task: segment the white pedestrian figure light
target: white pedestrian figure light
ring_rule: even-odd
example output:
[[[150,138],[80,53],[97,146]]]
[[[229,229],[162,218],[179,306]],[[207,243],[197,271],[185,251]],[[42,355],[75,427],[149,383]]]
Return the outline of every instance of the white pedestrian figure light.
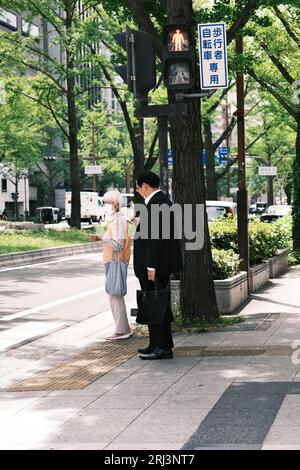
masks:
[[[183,51],[184,40],[184,36],[183,35],[178,28],[177,30],[176,28],[176,33],[173,34],[172,42],[173,48],[173,50],[178,51]]]

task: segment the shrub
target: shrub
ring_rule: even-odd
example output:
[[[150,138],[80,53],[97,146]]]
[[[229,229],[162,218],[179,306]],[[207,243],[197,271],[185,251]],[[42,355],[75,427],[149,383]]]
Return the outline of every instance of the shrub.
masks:
[[[255,220],[251,220],[249,224],[249,235],[250,257],[250,265],[258,264],[264,260],[271,258],[275,255],[279,247],[278,246],[279,243],[278,238],[278,233],[276,229],[274,229],[273,225]]]
[[[277,239],[278,249],[287,248],[288,248],[290,252],[291,252],[293,248],[292,235],[292,215],[287,215],[275,221],[272,225],[277,234]]]
[[[219,250],[214,248],[212,249],[213,265],[213,278],[216,280],[220,280],[228,278],[233,276],[239,272],[239,265],[240,261],[239,259],[239,255],[235,253],[232,249],[226,250],[223,249]]]
[[[231,249],[235,251],[233,252],[238,252],[237,227],[237,220],[233,218],[223,218],[215,221],[209,225],[209,229],[212,248],[228,250]]]
[[[286,216],[274,223],[268,224],[255,219],[249,222],[249,239],[250,261],[250,265],[258,264],[264,260],[275,256],[278,249],[287,247],[291,249],[291,216]],[[237,220],[229,218],[217,220],[209,225],[209,229],[212,247],[219,250],[232,250],[238,254]]]

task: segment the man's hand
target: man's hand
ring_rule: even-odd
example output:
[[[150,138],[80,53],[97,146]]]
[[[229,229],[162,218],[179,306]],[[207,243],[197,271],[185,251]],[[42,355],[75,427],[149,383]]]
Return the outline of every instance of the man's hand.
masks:
[[[155,281],[156,275],[156,270],[154,269],[149,269],[147,270],[148,274],[148,280],[151,281]]]

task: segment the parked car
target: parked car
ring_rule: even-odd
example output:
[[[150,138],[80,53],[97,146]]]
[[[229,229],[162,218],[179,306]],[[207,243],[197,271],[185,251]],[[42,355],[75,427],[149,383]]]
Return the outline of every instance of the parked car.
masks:
[[[225,201],[206,201],[206,207],[208,219],[208,222],[211,222],[221,217],[236,216],[237,208],[237,204],[233,202]]]
[[[261,202],[257,202],[256,205],[256,214],[261,214],[266,212],[267,208],[267,203]]]
[[[269,223],[277,220],[282,217],[286,215],[291,211],[292,207],[291,205],[272,205],[270,206],[269,206],[266,212],[261,215],[260,220],[263,222]]]
[[[59,212],[59,208],[55,207],[52,207],[48,206],[50,207],[40,207],[36,208],[36,214],[40,222],[45,224],[50,223],[50,224],[57,223],[60,221]]]

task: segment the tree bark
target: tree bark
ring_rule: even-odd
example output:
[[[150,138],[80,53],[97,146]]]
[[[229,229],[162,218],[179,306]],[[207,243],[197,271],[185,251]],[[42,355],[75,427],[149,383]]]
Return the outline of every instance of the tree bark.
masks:
[[[71,218],[70,225],[72,227],[80,229],[81,225],[80,214],[81,216],[80,199],[80,169],[78,153],[79,146],[78,143],[78,127],[75,98],[75,78],[73,70],[74,70],[74,56],[69,43],[66,48],[67,78],[66,80],[67,84],[67,97],[68,119],[68,126],[69,132],[68,139],[69,143],[70,157],[69,161],[70,165],[70,179],[72,195]],[[73,10],[73,2],[70,0],[65,0],[66,22],[66,31],[71,37],[71,33]]]
[[[188,115],[170,119],[170,135],[173,157],[173,190],[174,200],[184,208],[184,204],[192,204],[194,211],[193,220],[195,216],[196,204],[205,204],[205,192],[204,175],[202,159],[202,143],[200,117],[200,104],[199,99],[188,99]],[[192,323],[198,319],[212,320],[218,318],[218,313],[212,273],[212,258],[206,211],[204,209],[204,246],[197,250],[185,250],[185,244],[187,240],[183,236],[182,245],[184,260],[184,271],[180,274],[181,284],[180,306],[182,315],[186,323]],[[193,17],[192,0],[167,0],[167,24],[185,24],[192,25]],[[174,102],[174,95],[169,92],[169,101]],[[195,90],[199,91],[199,84]]]

